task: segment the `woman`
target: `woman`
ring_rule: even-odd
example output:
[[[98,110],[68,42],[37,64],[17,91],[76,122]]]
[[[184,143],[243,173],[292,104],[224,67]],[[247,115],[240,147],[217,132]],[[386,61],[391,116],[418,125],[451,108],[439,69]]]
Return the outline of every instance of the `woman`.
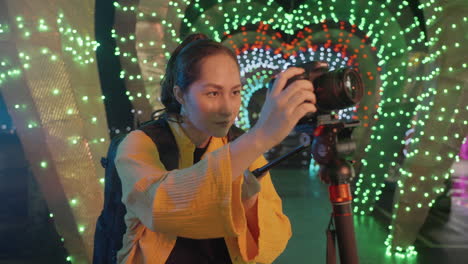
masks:
[[[291,235],[290,220],[283,214],[281,200],[277,194],[268,172],[257,179],[249,172],[267,163],[262,154],[282,141],[290,132],[301,117],[316,110],[312,82],[304,80],[296,81],[283,89],[288,79],[304,71],[299,68],[290,68],[278,75],[255,126],[232,142],[228,142],[226,136],[240,109],[242,87],[239,68],[235,54],[227,48],[201,34],[189,35],[173,53],[168,63],[165,76],[162,82],[162,101],[166,108],[167,119],[180,151],[179,170],[166,171],[159,158],[158,150],[152,140],[141,131],[132,131],[119,146],[115,162],[122,184],[122,200],[127,210],[125,220],[127,227],[122,249],[118,253],[118,263],[271,263],[284,250]]]

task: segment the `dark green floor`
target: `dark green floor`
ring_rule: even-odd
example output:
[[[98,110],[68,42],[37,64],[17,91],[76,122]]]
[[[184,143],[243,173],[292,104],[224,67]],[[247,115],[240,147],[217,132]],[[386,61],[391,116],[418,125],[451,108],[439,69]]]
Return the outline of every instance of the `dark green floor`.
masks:
[[[383,200],[387,199],[387,204],[382,203],[377,207],[373,216],[354,216],[359,259],[361,264],[407,263],[436,264],[440,263],[449,264],[468,263],[468,208],[452,204],[452,212],[449,216],[445,211],[432,210],[416,241],[415,245],[418,255],[410,258],[404,259],[394,256],[387,256],[384,242],[388,233],[386,228],[389,222],[391,201],[388,201],[393,195],[391,190],[384,190]],[[327,185],[321,183],[315,175],[309,176],[309,172],[305,170],[283,170],[272,170],[272,178],[279,194],[283,200],[283,210],[290,218],[293,229],[293,235],[284,253],[276,260],[274,264],[309,263],[325,263],[326,249],[326,240],[325,231],[327,227],[331,210],[331,206],[328,197]]]
[[[386,256],[384,242],[387,236],[387,228],[389,221],[389,209],[391,205],[392,190],[384,189],[381,201],[373,216],[363,216],[355,217],[355,227],[360,263],[382,264],[393,263],[449,264],[468,263],[468,211],[468,207],[452,205],[452,211],[450,215],[443,211],[432,210],[415,244],[418,254],[415,258],[405,259]],[[308,170],[281,170],[277,169],[272,171],[272,178],[277,190],[283,201],[283,209],[292,222],[293,235],[284,253],[276,260],[274,264],[316,263],[320,264],[325,263],[326,238],[325,233],[331,212],[331,208],[328,196],[327,185],[321,183],[314,175],[310,176]],[[12,197],[11,193],[20,191],[10,188],[9,192],[3,191],[0,196],[3,201],[4,210],[0,210],[0,220],[8,225],[0,224],[0,264],[39,264],[43,263],[62,264],[67,254],[61,242],[53,224],[50,220],[45,202],[39,196],[29,200],[36,201],[34,222],[29,221],[26,213],[16,215],[14,220],[11,213],[19,209],[19,202],[15,200],[15,204],[5,202]],[[29,192],[37,188],[33,184],[29,183]]]

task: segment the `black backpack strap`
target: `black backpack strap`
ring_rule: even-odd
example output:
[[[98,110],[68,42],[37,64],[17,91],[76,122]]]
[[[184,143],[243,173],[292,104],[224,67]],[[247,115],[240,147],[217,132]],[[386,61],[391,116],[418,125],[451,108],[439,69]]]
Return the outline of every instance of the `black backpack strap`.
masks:
[[[110,146],[106,158],[101,158],[101,165],[106,169],[105,182],[105,190],[113,190],[105,193],[104,202],[104,206],[108,206],[114,204],[109,200],[113,199],[120,199],[121,195],[121,182],[119,177],[114,177],[114,175],[118,175],[117,172],[114,161],[117,153],[117,149],[119,145],[128,134],[118,134],[112,138]],[[120,192],[115,196],[112,192]],[[116,203],[121,203],[121,201],[117,200]]]
[[[147,122],[138,129],[144,132],[146,135],[150,137],[157,147],[159,155],[161,161],[168,171],[173,170],[178,168],[179,154],[179,150],[177,146],[175,138],[170,128],[167,119],[163,117],[153,121]],[[241,129],[233,125],[230,129],[227,136],[229,142],[233,141],[245,132]]]
[[[94,241],[93,264],[101,264],[116,263],[116,258],[117,252],[122,246],[122,238],[126,230],[124,218],[126,211],[125,205],[121,202],[122,192],[122,185],[117,173],[114,161],[118,147],[127,134],[119,134],[112,138],[107,154],[107,157],[101,159],[101,164],[105,169],[104,205],[101,214],[96,223],[96,227]]]
[[[173,170],[178,168],[179,156],[179,150],[177,146],[175,138],[169,126],[168,122],[166,118],[159,118],[159,119],[146,123],[138,129],[144,132],[148,136],[150,137],[155,144],[158,150],[160,160],[168,171]]]

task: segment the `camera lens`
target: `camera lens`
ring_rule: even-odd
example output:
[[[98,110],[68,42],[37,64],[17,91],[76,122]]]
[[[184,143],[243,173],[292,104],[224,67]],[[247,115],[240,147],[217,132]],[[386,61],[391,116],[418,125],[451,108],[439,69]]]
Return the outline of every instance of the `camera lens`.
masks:
[[[328,72],[317,78],[314,82],[314,87],[317,87],[316,93],[317,99],[317,107],[323,112],[329,112],[333,110],[342,109],[353,106],[361,100],[363,93],[363,88],[362,81],[359,75],[355,70],[348,68],[341,68],[336,70]]]
[[[355,104],[359,102],[362,97],[363,89],[361,79],[357,72],[353,70],[349,70],[344,72],[344,90],[348,96],[351,102],[352,100],[353,104]]]

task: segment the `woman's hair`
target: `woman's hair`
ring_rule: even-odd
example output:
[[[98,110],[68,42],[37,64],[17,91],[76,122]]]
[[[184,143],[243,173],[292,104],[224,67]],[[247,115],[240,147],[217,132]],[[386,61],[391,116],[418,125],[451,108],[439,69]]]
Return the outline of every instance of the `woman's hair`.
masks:
[[[204,58],[222,53],[226,54],[232,57],[235,62],[239,66],[236,56],[234,52],[220,43],[210,39],[206,35],[199,33],[188,35],[182,42],[173,52],[167,64],[165,74],[161,82],[161,100],[166,109],[166,113],[180,114],[181,105],[176,99],[173,92],[173,87],[176,85],[180,87],[183,93],[187,92],[189,86],[194,82],[198,80],[200,76],[201,64]]]

